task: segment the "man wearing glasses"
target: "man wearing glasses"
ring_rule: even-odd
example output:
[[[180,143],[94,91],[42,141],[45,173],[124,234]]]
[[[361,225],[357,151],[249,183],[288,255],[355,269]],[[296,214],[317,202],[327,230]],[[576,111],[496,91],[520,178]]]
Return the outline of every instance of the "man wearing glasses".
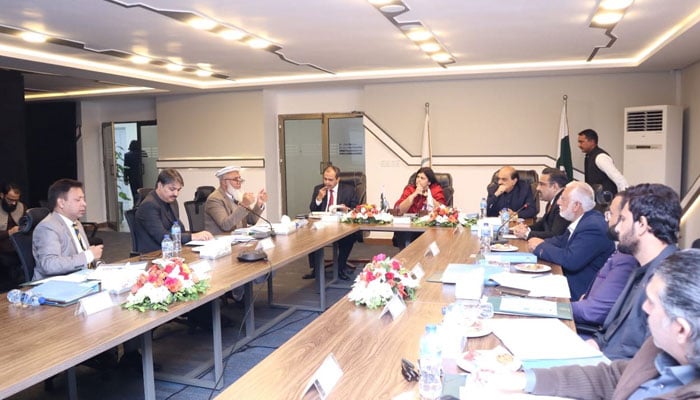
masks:
[[[242,185],[245,181],[240,174],[240,167],[229,166],[219,170],[215,174],[220,183],[218,189],[210,194],[205,205],[205,229],[215,235],[227,234],[237,229],[256,224],[259,219],[258,215],[264,211],[268,196],[264,188],[259,191],[257,196],[251,192],[246,192],[242,189]]]

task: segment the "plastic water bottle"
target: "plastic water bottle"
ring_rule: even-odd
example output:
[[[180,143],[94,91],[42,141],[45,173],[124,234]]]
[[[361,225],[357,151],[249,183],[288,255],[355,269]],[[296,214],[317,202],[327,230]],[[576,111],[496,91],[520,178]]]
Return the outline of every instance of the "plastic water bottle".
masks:
[[[9,302],[14,305],[31,306],[38,306],[46,303],[44,298],[34,294],[30,291],[23,292],[18,289],[12,289],[7,293],[7,297]]]
[[[443,320],[440,330],[442,338],[442,355],[445,360],[456,360],[461,356],[467,343],[467,339],[464,335],[465,328],[463,325],[463,313],[461,312],[462,304],[452,303],[442,308]]]
[[[487,214],[487,201],[485,197],[482,197],[480,203],[480,217],[481,219],[486,218]]]
[[[492,234],[491,233],[491,229],[488,223],[484,223],[481,230],[480,237],[480,261],[483,261],[485,264],[485,259],[486,255],[490,253],[491,239]]]
[[[171,228],[171,236],[173,244],[172,257],[179,257],[181,253],[181,227],[178,221],[176,219]]]
[[[425,332],[420,341],[420,371],[421,375],[419,381],[419,393],[422,399],[436,399],[440,397],[442,392],[441,371],[442,368],[441,339],[438,334],[436,325],[431,324],[426,326]]]
[[[168,234],[165,234],[163,239],[161,243],[162,254],[162,258],[164,259],[168,259],[172,257],[173,257],[173,249],[174,245],[173,242]]]
[[[507,208],[503,208],[501,212],[501,220],[502,226],[500,231],[500,235],[507,235],[509,231],[509,228],[510,214]]]

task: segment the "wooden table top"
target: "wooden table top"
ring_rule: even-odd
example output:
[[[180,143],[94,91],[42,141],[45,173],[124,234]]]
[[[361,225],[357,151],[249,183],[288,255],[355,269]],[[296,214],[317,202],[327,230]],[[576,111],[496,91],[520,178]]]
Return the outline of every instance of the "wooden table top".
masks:
[[[415,301],[407,302],[407,310],[393,322],[389,315],[379,318],[381,310],[371,310],[348,301],[346,296],[220,394],[217,399],[250,399],[257,398],[298,399],[304,396],[303,390],[328,354],[332,353],[345,373],[328,397],[332,399],[377,398],[391,398],[405,392],[417,393],[417,384],[405,381],[400,372],[400,361],[402,357],[414,361],[418,358],[419,342],[426,324],[442,322],[442,306],[455,301],[454,285],[426,282],[424,278]],[[474,260],[470,256],[478,250],[478,239],[467,230],[431,228],[396,256],[410,270],[419,261],[428,276],[445,268],[448,263],[470,263]],[[501,342],[494,334],[468,340],[468,347],[475,349],[493,348]],[[433,241],[441,251],[437,256],[426,255],[425,251]],[[316,398],[317,394],[312,389],[304,398]],[[524,241],[513,241],[520,247],[525,246]],[[496,318],[514,318],[518,317],[496,315]],[[561,271],[557,265],[553,271]]]
[[[95,356],[100,353],[152,329],[217,298],[229,290],[264,275],[269,271],[281,268],[294,259],[330,244],[339,239],[358,230],[357,226],[345,224],[330,224],[320,229],[305,227],[289,236],[279,235],[274,238],[275,247],[266,251],[269,260],[250,263],[239,262],[236,258],[243,246],[235,245],[231,255],[210,261],[213,268],[210,281],[210,289],[196,301],[172,303],[168,312],[149,311],[144,313],[124,310],[116,306],[89,316],[75,316],[76,304],[64,308],[47,306],[22,308],[10,304],[4,295],[0,300],[0,323],[3,339],[0,344],[0,399],[9,396]],[[194,261],[199,257],[184,245],[183,254],[187,261]],[[113,300],[121,303],[126,295],[122,296]]]

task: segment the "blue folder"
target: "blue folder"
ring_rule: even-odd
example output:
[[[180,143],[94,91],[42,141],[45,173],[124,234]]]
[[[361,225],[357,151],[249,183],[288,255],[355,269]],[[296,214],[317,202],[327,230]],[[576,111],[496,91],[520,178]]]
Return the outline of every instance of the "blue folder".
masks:
[[[57,303],[62,305],[74,303],[81,298],[100,291],[100,285],[99,281],[94,281],[74,282],[51,280],[32,288],[32,292],[51,303]]]

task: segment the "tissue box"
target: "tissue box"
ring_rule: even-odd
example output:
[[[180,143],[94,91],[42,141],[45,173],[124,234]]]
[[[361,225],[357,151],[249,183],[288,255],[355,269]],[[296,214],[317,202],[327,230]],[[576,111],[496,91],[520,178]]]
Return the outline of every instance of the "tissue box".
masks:
[[[213,243],[202,246],[199,249],[199,254],[201,258],[210,259],[215,259],[232,254],[231,245],[227,243],[218,241],[214,241]]]
[[[274,223],[272,224],[275,234],[286,235],[290,234],[296,231],[297,227],[295,223],[286,223],[288,224],[280,223]]]

